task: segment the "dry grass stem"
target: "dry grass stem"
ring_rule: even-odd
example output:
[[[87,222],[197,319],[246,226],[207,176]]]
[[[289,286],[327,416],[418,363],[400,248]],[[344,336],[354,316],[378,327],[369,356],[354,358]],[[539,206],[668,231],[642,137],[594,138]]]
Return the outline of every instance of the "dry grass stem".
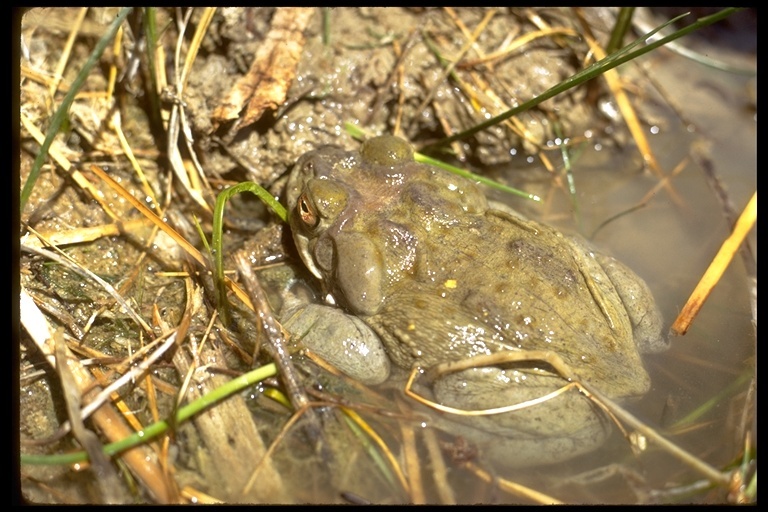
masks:
[[[200,505],[220,505],[225,503],[225,502],[189,486],[185,486],[180,490],[180,495],[191,504]]]
[[[664,174],[651,148],[642,125],[638,120],[635,110],[625,92],[620,75],[616,69],[607,70],[603,75],[615,99],[624,120],[644,160],[655,176],[663,180]],[[583,22],[584,36],[597,61],[604,59],[606,55],[603,49],[591,35],[587,24]],[[663,181],[665,188],[674,202],[678,205],[682,205],[682,199],[669,181]]]
[[[104,403],[106,403],[113,393],[117,394],[117,390],[129,383],[139,380],[159,359],[165,353],[179,341],[178,332],[174,331],[168,334],[164,342],[160,338],[152,344],[163,342],[154,352],[145,359],[138,363],[135,360],[129,370],[121,375],[118,379],[114,381],[97,395],[92,398],[90,403],[83,407],[82,412],[83,418],[87,417]],[[185,334],[180,325],[180,332],[182,339]]]
[[[342,412],[358,425],[371,439],[385,456],[396,476],[402,488],[407,495],[411,495],[410,481],[406,476],[396,458],[385,442],[378,434],[367,422],[352,409],[347,407],[341,407]]]
[[[405,97],[405,86],[404,88],[405,72],[404,67],[402,63],[402,59],[404,55],[404,50],[397,40],[393,40],[392,44],[395,55],[397,59],[395,67],[398,94],[396,116],[393,130],[393,134],[402,136],[401,125],[404,113]],[[408,46],[405,50],[409,49]]]
[[[598,391],[584,383],[579,383],[583,390],[596,399],[596,403],[610,410],[612,415],[636,430],[641,434],[692,469],[700,473],[712,483],[726,487],[730,479],[729,474],[721,472],[699,458],[694,456],[660,435],[656,430],[652,429]]]
[[[452,488],[448,481],[447,476],[448,472],[442,452],[440,448],[436,433],[434,429],[427,428],[421,430],[423,440],[428,453],[428,458],[432,476],[440,503],[444,505],[455,505],[457,502]]]
[[[187,193],[204,211],[210,212],[211,208],[204,199],[203,184],[207,184],[202,168],[196,158],[195,151],[192,147],[192,132],[187,122],[183,104],[187,80],[192,66],[197,56],[202,39],[206,32],[216,8],[204,8],[200,22],[189,46],[183,66],[180,65],[182,48],[186,45],[184,34],[195,9],[191,8],[186,11],[184,18],[178,22],[179,35],[175,49],[174,59],[175,81],[174,99],[167,125],[167,156],[172,169]],[[179,139],[182,134],[189,150],[188,154],[193,159],[193,164],[189,170],[179,150]]]
[[[479,58],[471,61],[460,61],[465,52],[461,52],[452,62],[446,71],[450,74],[459,87],[470,101],[475,111],[480,112],[484,107],[495,117],[511,108],[497,95],[488,82],[469,63],[481,62],[490,59],[475,42],[480,34],[479,28],[485,28],[486,24],[479,26],[474,33],[470,32],[452,8],[445,9],[468,42],[472,42],[472,49],[478,54]],[[540,145],[533,134],[527,129],[526,124],[517,117],[504,120],[503,122],[511,131],[524,139],[533,146],[541,149]],[[522,36],[511,45],[515,49],[547,33],[553,34],[559,31],[547,28],[534,33],[534,37]],[[458,69],[471,68],[467,71],[482,95],[477,95],[471,86],[457,74],[453,72],[454,67]],[[548,170],[553,171],[554,167],[544,153],[540,151],[536,154]],[[446,123],[441,121],[447,136],[451,136],[453,132]],[[455,141],[452,145],[456,154],[461,154],[454,146],[461,146]],[[439,117],[438,103],[433,101],[433,105]],[[466,51],[466,46],[461,49]]]
[[[279,370],[280,377],[292,405],[295,410],[303,409],[309,402],[308,398],[287,346],[286,332],[276,319],[264,291],[254,273],[250,260],[244,252],[238,252],[235,256],[235,263],[240,277],[254,306],[259,320],[260,333],[267,342],[262,344],[258,341],[254,341],[254,346],[262,346],[274,361]],[[322,437],[322,428],[320,420],[313,408],[307,408],[305,429],[310,440],[315,443],[321,443]]]
[[[66,231],[50,231],[38,232],[32,228],[28,228],[29,234],[25,234],[21,239],[21,243],[29,247],[39,248],[55,246],[60,247],[66,245],[77,244],[94,241],[104,237],[114,236],[127,233],[129,234],[140,228],[147,227],[151,222],[144,218],[142,218],[123,222],[119,221],[111,224],[76,228]]]
[[[448,76],[452,73],[455,67],[466,53],[471,48],[476,44],[477,39],[486,27],[496,13],[496,9],[489,9],[471,35],[467,39],[462,47],[442,73],[442,74],[435,82],[435,86],[430,90],[417,109],[417,112],[423,111],[427,105],[431,103],[438,86],[443,83]],[[451,8],[446,8],[447,13],[453,12]]]
[[[118,478],[116,471],[103,451],[103,446],[96,434],[86,428],[80,413],[81,404],[83,399],[88,400],[95,390],[85,391],[91,382],[90,376],[83,369],[79,362],[68,349],[63,339],[62,328],[53,333],[56,356],[56,369],[62,385],[62,391],[71,428],[72,435],[87,452],[91,469],[97,477],[97,488],[99,489],[101,501],[108,504],[116,504],[125,502],[128,497]]]
[[[153,204],[157,205],[157,200],[154,192],[148,182],[146,177],[127,140],[121,126],[121,115],[119,110],[114,110],[113,114],[110,120],[110,125],[115,132],[125,155],[129,160],[142,186],[144,193],[151,199]]]
[[[176,492],[173,482],[164,478],[162,470],[156,465],[156,458],[151,450],[145,446],[139,446],[121,453],[122,459],[158,503],[172,503],[176,501]],[[51,364],[55,369],[55,348],[51,329],[47,321],[27,293],[22,288],[20,305],[21,323]],[[134,433],[125,423],[122,416],[108,404],[93,412],[93,422],[109,441],[118,441]],[[82,385],[81,392],[85,389],[98,390],[97,385],[87,371],[71,353],[67,347],[66,353],[70,369],[77,374]]]
[[[639,202],[629,208],[610,217],[597,226],[591,234],[590,239],[594,239],[595,235],[602,229],[618,218],[638,210],[647,206],[650,202],[662,188],[667,187],[672,178],[677,176],[687,167],[690,162],[690,157],[685,157],[680,161],[670,173],[655,183],[653,187],[647,192]]]
[[[134,206],[143,215],[180,245],[183,250],[188,254],[204,268],[208,268],[208,260],[194,246],[139,200],[132,195],[102,170],[95,166],[91,166],[91,171],[95,173],[108,185]],[[250,300],[249,296],[235,283],[230,279],[225,276],[225,285],[231,289],[235,294],[249,309],[254,310],[254,307]]]
[[[62,50],[62,53],[53,74],[53,78],[49,85],[49,94],[53,97],[58,88],[68,61],[73,46],[78,33],[79,32],[88,10],[88,8],[80,8],[73,22],[69,36]]]
[[[551,37],[559,35],[565,35],[571,37],[578,37],[579,35],[574,30],[564,27],[558,27],[554,28],[549,28],[525,34],[509,42],[505,42],[500,49],[476,59],[465,60],[459,63],[456,67],[463,68],[472,68],[480,65],[492,63],[494,61],[502,59],[518,49],[528,44],[536,39],[544,37]]]
[[[194,423],[205,445],[211,464],[203,466],[206,478],[220,486],[223,494],[233,497],[246,484],[246,473],[231,471],[232,467],[246,467],[263,457],[266,451],[264,443],[242,396],[234,395],[195,416]],[[179,393],[179,404],[184,400],[192,402],[229,381],[230,377],[208,373],[207,366],[200,366],[201,362],[221,361],[225,359],[217,343],[201,343],[199,351],[189,343],[173,354],[173,363],[180,375],[187,376],[194,385],[183,386]],[[281,476],[269,460],[261,474],[263,484],[242,498],[260,503],[273,501],[284,502],[289,501],[284,489]],[[186,325],[204,306],[201,288],[191,286],[191,280],[188,285],[187,301],[181,325]],[[171,328],[162,320],[159,325],[164,332]]]
[[[402,443],[402,458],[404,461],[404,472],[407,476],[408,486],[411,504],[418,505],[426,504],[427,500],[423,484],[421,461],[416,448],[416,436],[412,426],[402,422],[399,424]]]
[[[483,416],[501,414],[539,405],[560,395],[575,387],[573,384],[566,384],[554,391],[540,397],[511,405],[489,409],[477,410],[467,410],[450,407],[430,400],[413,391],[412,386],[416,376],[422,371],[418,368],[414,368],[411,372],[404,391],[411,398],[431,408],[443,412],[463,416]],[[498,353],[493,355],[496,362],[509,362],[508,358],[504,357],[504,354]]]
[[[124,30],[121,26],[116,33],[112,48],[113,50],[113,58],[109,68],[107,80],[107,86],[105,96],[106,101],[110,104],[112,104],[116,80],[117,80],[118,70],[117,63],[121,57],[123,42]]]
[[[253,468],[247,481],[242,488],[239,495],[246,496],[252,491],[254,485],[262,478],[262,471],[268,471],[272,466],[272,457],[275,451],[285,438],[293,426],[299,421],[309,408],[335,405],[335,404],[320,402],[310,402],[301,409],[295,411],[287,421],[283,425],[278,434],[261,457],[252,460],[250,464],[246,467],[252,466]]]
[[[138,418],[116,391],[110,393],[109,399],[119,411],[128,424],[136,431],[141,431],[144,427]],[[95,367],[91,367],[90,370],[102,388],[106,388],[110,386],[110,380],[113,375],[113,372],[104,372]],[[146,384],[141,388],[147,390],[147,383],[151,383],[151,378],[146,374],[136,382],[140,382]],[[81,413],[84,417],[86,412],[84,408]],[[159,421],[156,416],[152,421]],[[61,426],[66,428],[66,423]],[[152,402],[149,406],[152,407]]]
[[[538,504],[559,505],[564,503],[557,499],[535,490],[517,483],[501,478],[495,477],[488,472],[471,462],[465,462],[464,467],[473,473],[480,479],[488,483],[496,486],[500,489],[508,493],[528,499]]]
[[[63,170],[69,173],[73,180],[95,200],[99,203],[102,208],[113,220],[117,221],[119,217],[112,209],[104,198],[102,193],[77,169],[73,169],[71,164],[59,148],[59,142],[55,140],[50,148],[48,153]],[[40,144],[44,142],[45,136],[23,113],[20,118],[23,126],[34,139]]]
[[[206,7],[202,9],[202,13],[191,42],[189,45],[182,70],[181,75],[176,77],[179,88],[178,92],[180,97],[183,97],[191,71],[193,64],[197,57],[204,38],[207,32],[217,8]],[[177,46],[177,63],[179,53],[184,42],[182,37],[180,37]],[[186,17],[184,25],[186,27],[190,18]],[[193,9],[189,9],[190,16]],[[180,36],[184,34],[182,30]]]
[[[443,374],[473,368],[503,363],[536,360],[548,363],[569,384],[554,392],[534,400],[512,405],[507,408],[492,409],[488,411],[457,411],[429,401],[412,392],[411,386],[416,374],[422,371],[416,367],[412,372],[404,390],[407,395],[424,404],[439,410],[466,415],[493,414],[530,406],[549,398],[552,394],[561,392],[571,387],[577,387],[606,412],[623,431],[625,423],[634,429],[667,452],[707,478],[713,483],[722,486],[727,485],[730,476],[719,471],[666,439],[656,431],[640,421],[616,403],[577,377],[558,354],[548,351],[520,351],[477,356],[465,360],[439,364],[428,370],[431,377],[435,377]]]
[[[21,244],[21,249],[25,251],[34,253],[56,262],[66,267],[81,276],[96,283],[106,291],[136,323],[143,330],[152,335],[152,330],[130,304],[107,282],[63,253],[52,252],[45,249],[25,246]],[[54,250],[60,252],[59,249],[54,247]]]
[[[689,298],[682,310],[671,327],[671,333],[677,335],[684,335],[687,331],[714,287],[720,279],[744,240],[755,224],[757,213],[757,197],[755,192],[741,214],[735,225],[731,234],[723,243],[720,249]]]
[[[205,268],[207,261],[200,252],[183,237],[167,224],[151,210],[116,182],[102,170],[96,166],[91,166],[91,170],[108,185],[130,203],[143,215],[162,230],[174,240],[196,261]]]

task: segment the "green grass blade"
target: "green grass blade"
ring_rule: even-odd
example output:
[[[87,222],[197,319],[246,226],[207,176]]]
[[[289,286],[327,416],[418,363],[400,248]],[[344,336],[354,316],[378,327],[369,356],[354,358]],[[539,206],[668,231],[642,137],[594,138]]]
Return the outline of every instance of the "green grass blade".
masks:
[[[540,197],[534,194],[528,193],[512,187],[502,184],[491,179],[465,170],[454,166],[420,153],[414,153],[414,159],[418,162],[436,166],[455,174],[459,175],[473,181],[478,182],[495,189],[535,201],[541,201]]]
[[[178,410],[172,423],[164,420],[155,423],[136,433],[121,440],[105,445],[103,450],[106,455],[112,456],[151,440],[165,432],[169,429],[171,424],[178,425],[214,404],[252,385],[277,374],[277,369],[273,362],[235,378]],[[84,451],[53,455],[21,455],[21,463],[35,465],[49,465],[72,464],[87,461],[89,455]]]
[[[97,43],[93,51],[73,82],[61,104],[52,118],[46,137],[36,157],[31,170],[20,195],[20,213],[23,213],[25,205],[30,196],[41,171],[43,165],[48,155],[48,151],[54,139],[68,115],[69,108],[77,94],[87,78],[90,71],[97,62],[115,35],[124,20],[132,10],[132,8],[123,8],[109,27],[107,31]]]
[[[606,54],[609,55],[613,53],[620,48],[626,33],[630,30],[632,17],[635,9],[634,7],[622,7],[620,10],[609,41],[605,49]]]
[[[480,175],[475,174],[420,153],[414,153],[414,157],[415,161],[432,165],[439,167],[456,174],[498,190],[520,196],[535,201],[541,201],[540,197],[534,194],[529,193],[504,185],[493,180]],[[346,131],[354,138],[360,140],[364,139],[369,136],[356,125],[346,122],[344,125]]]
[[[428,146],[428,148],[446,145],[458,140],[464,139],[474,134],[496,125],[512,117],[532,108],[545,101],[576,86],[580,85],[608,71],[655,49],[669,42],[728,17],[740,9],[734,8],[727,8],[707,17],[703,18],[692,24],[650,44],[644,44],[646,40],[660,30],[688,14],[681,15],[667,22],[649,33],[642,36],[629,45],[586,68],[534,98],[525,102],[514,108],[469,129],[438,141]],[[638,50],[633,49],[642,45]]]
[[[287,210],[266,189],[253,182],[243,182],[225,189],[218,195],[214,209],[213,216],[212,239],[211,244],[216,273],[217,305],[222,321],[226,324],[228,320],[228,311],[226,299],[226,290],[224,277],[223,258],[223,225],[224,207],[227,201],[234,195],[245,191],[253,193],[278,215],[283,222],[287,222]]]
[[[149,7],[144,9],[144,14],[146,29],[147,44],[146,45],[147,65],[150,82],[150,87],[146,90],[149,100],[150,116],[153,120],[154,126],[162,126],[162,121],[160,103],[160,99],[157,93],[158,87],[158,80],[156,72],[156,68],[155,55],[159,37],[157,26],[157,9]]]

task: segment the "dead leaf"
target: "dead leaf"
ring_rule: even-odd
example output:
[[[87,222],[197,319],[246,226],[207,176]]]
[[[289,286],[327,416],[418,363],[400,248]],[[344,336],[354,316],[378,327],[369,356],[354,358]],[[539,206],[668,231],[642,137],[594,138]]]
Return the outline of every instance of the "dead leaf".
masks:
[[[285,102],[288,89],[295,75],[296,70],[305,42],[303,32],[308,24],[315,9],[311,8],[277,8],[273,17],[270,30],[258,51],[250,69],[234,86],[213,114],[213,124],[216,130],[223,123],[236,119],[241,116],[241,112],[246,104],[245,111],[237,125],[237,130],[256,122],[267,109],[275,109]]]

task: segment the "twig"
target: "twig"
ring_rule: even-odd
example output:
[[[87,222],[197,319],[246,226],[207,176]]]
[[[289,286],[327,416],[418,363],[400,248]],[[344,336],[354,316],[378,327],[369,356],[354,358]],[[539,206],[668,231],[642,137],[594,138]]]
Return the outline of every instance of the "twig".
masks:
[[[689,298],[671,328],[671,333],[675,335],[681,335],[685,334],[714,287],[717,283],[735,254],[755,223],[757,214],[757,197],[755,192],[740,216],[731,234],[723,243],[720,249]]]
[[[72,433],[88,453],[92,471],[103,502],[109,504],[126,503],[129,497],[120,484],[116,471],[111,465],[96,434],[85,427],[80,408],[82,398],[82,392],[91,382],[90,378],[82,379],[88,375],[79,371],[82,367],[74,356],[68,349],[64,341],[60,328],[53,335],[55,345],[56,363],[56,369],[61,381],[63,393]]]
[[[72,29],[66,42],[62,50],[62,52],[53,74],[53,78],[49,85],[49,94],[53,97],[55,94],[63,77],[64,71],[77,35],[89,8],[85,7],[79,10],[72,24]]]
[[[561,505],[563,502],[550,496],[520,484],[504,479],[495,477],[472,462],[465,462],[464,467],[473,472],[479,478],[487,482],[496,485],[503,491],[530,499],[535,502],[541,504]]]
[[[434,429],[423,429],[422,434],[423,439],[428,452],[432,476],[441,504],[446,505],[455,505],[456,501],[454,493],[452,488],[448,482],[448,473],[442,453],[440,449],[436,434]]]
[[[48,155],[48,151],[51,145],[68,115],[69,108],[74,100],[75,96],[84,83],[91,69],[96,63],[121,24],[133,8],[123,8],[97,44],[75,79],[50,122],[47,135],[40,148],[20,195],[20,213],[23,213],[27,201],[41,172],[42,166]]]
[[[653,429],[649,427],[590,385],[584,382],[577,376],[573,372],[560,356],[550,351],[533,350],[529,351],[496,353],[489,355],[476,356],[465,360],[439,364],[428,370],[434,376],[466,369],[497,364],[504,362],[513,362],[529,360],[543,361],[549,364],[559,376],[566,380],[568,384],[559,390],[576,385],[591,400],[599,406],[615,420],[617,419],[631,427],[672,455],[703,475],[715,484],[727,487],[730,481],[730,475],[719,471],[715,468],[669,441]],[[417,368],[411,375],[405,390],[407,395],[414,397],[409,388],[414,376],[419,369]],[[460,414],[496,413],[496,409],[489,411],[464,411]],[[517,408],[528,403],[524,402],[520,404],[513,404],[510,408]]]
[[[497,11],[494,9],[489,9],[484,17],[478,25],[473,33],[471,38],[467,40],[453,60],[446,68],[440,77],[435,83],[435,87],[432,88],[416,110],[416,112],[422,112],[426,106],[430,103],[439,86],[453,71],[456,66],[467,51],[475,44],[477,39],[486,27]]]
[[[290,401],[296,411],[307,407],[306,414],[306,431],[308,436],[318,450],[325,456],[330,456],[322,440],[322,429],[320,421],[313,409],[308,407],[309,401],[292,362],[282,328],[274,318],[263,290],[253,272],[250,261],[243,253],[239,252],[235,256],[235,262],[240,276],[248,293],[251,298],[268,342],[265,347],[266,351],[273,359],[278,368],[282,380],[285,385]]]
[[[160,503],[170,503],[175,501],[176,492],[174,482],[162,477],[163,473],[154,462],[155,458],[152,450],[145,446],[137,446],[123,452],[121,456],[123,460],[154,498]],[[53,341],[51,328],[43,314],[36,306],[30,297],[22,287],[20,299],[20,316],[22,324],[50,364],[55,367],[55,346]],[[125,423],[121,415],[110,406],[104,406],[95,411],[93,418],[94,422],[107,438],[113,441],[125,439],[133,433]],[[70,360],[75,363],[75,370],[83,382],[92,380],[85,369],[75,357]],[[90,383],[86,387],[93,387]]]
[[[593,387],[581,381],[578,385],[595,399],[597,403],[609,409],[613,415],[636,430],[670,454],[700,473],[713,483],[727,487],[730,481],[730,475],[720,471],[671,442],[639,420]]]

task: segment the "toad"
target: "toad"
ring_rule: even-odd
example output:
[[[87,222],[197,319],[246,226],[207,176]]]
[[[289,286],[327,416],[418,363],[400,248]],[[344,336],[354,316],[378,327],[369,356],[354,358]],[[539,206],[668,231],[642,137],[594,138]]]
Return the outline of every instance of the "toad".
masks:
[[[557,353],[577,376],[616,400],[640,396],[649,391],[650,381],[640,354],[663,350],[662,318],[645,282],[621,262],[590,247],[586,241],[526,218],[505,207],[490,203],[476,183],[431,165],[416,163],[410,144],[392,135],[368,139],[357,152],[329,145],[302,155],[292,170],[285,190],[292,234],[304,264],[319,281],[326,296],[354,322],[342,335],[319,332],[306,339],[322,340],[318,353],[353,378],[372,384],[388,379],[390,364],[404,370],[506,351],[548,350]],[[509,467],[557,462],[594,449],[602,443],[610,429],[604,417],[589,400],[574,390],[533,406],[492,416],[457,417],[454,432],[474,441],[485,454]],[[431,386],[437,403],[460,409],[491,409],[540,397],[563,386],[566,382],[544,363],[535,361],[469,369],[438,378]],[[337,316],[326,316],[323,325],[336,331],[344,331]],[[302,323],[293,317],[286,326],[307,335],[306,316]],[[325,314],[317,306],[308,317],[321,318]]]

